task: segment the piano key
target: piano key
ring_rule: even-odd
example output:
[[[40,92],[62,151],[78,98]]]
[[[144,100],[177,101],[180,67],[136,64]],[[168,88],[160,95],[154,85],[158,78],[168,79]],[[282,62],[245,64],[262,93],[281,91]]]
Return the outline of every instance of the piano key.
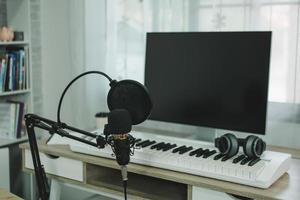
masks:
[[[145,143],[140,146],[143,148],[147,147],[156,143],[156,141],[150,141],[147,143]]]
[[[168,143],[163,143],[165,144],[161,146],[156,150],[160,150],[165,151],[163,150],[167,148],[172,144]]]
[[[135,141],[135,145],[136,144],[141,141],[143,141],[139,138],[137,139],[136,137]]]
[[[165,143],[165,145],[160,149],[163,150],[167,148],[172,144],[170,143]]]
[[[166,143],[162,142],[161,144],[157,146],[156,150],[158,150],[158,151],[166,147]]]
[[[221,160],[223,162],[227,161],[228,160],[234,156],[226,156],[228,155],[224,156]]]
[[[202,150],[203,152],[203,149],[201,148],[199,148],[189,153],[189,156],[193,156],[197,154],[198,152]]]
[[[193,149],[193,147],[191,146],[189,147],[188,147],[179,151],[179,154],[183,154]]]
[[[145,143],[149,142],[149,140],[146,140],[142,141],[136,144],[136,146],[140,146]]]
[[[167,151],[176,147],[178,145],[174,144],[167,143],[169,144],[170,144],[170,145],[164,148],[163,151]]]
[[[233,159],[233,163],[235,164],[239,162],[245,158],[247,156],[243,155],[241,155]]]
[[[252,160],[252,158],[248,157],[247,157],[246,158],[242,160],[240,164],[243,165],[247,164],[248,162]]]
[[[141,143],[138,144],[138,146],[142,147],[142,148],[150,142],[150,140],[146,140],[148,141],[145,141]]]
[[[225,154],[221,154],[221,153],[217,155],[214,157],[214,160],[218,160],[224,156],[225,156]]]
[[[161,142],[159,143],[158,143],[150,147],[150,149],[155,149],[163,143],[165,142]]]
[[[204,154],[208,153],[209,151],[209,149],[204,149],[206,150],[199,151],[196,156],[196,157],[200,157]]]
[[[182,146],[181,146],[173,150],[172,153],[176,153],[185,148],[187,147],[184,145]]]
[[[255,158],[249,162],[248,166],[252,166],[259,162],[261,159],[259,158]]]
[[[203,158],[207,158],[211,156],[217,152],[216,150],[211,150],[213,151],[210,151],[204,154],[203,157]]]

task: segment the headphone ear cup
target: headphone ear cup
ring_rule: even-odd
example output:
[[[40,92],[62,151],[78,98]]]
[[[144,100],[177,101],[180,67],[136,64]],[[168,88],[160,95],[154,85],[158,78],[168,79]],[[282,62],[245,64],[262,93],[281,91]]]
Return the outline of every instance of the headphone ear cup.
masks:
[[[266,149],[266,142],[263,141],[263,153]]]
[[[254,154],[254,149],[253,151],[254,147],[253,146],[254,142],[257,138],[256,136],[250,135],[246,137],[245,140],[243,147],[244,154],[248,157],[252,158],[255,157]]]
[[[230,157],[231,157],[237,154],[238,152],[239,147],[237,137],[236,139],[235,135],[227,133],[219,138],[218,137],[215,141],[215,145],[219,150],[221,154],[225,154]]]
[[[256,143],[254,148],[254,152],[257,157],[259,157],[263,154],[264,150],[265,152],[266,144],[262,139],[258,138],[257,143]]]
[[[243,146],[243,149],[246,156],[252,158],[260,157],[265,150],[266,146],[265,142],[263,140],[256,136],[250,135],[249,137],[248,135]]]

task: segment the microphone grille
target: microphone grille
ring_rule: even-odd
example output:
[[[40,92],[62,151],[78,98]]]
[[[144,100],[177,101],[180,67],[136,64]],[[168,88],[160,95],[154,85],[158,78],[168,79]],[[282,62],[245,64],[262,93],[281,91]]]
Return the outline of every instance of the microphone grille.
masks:
[[[110,130],[112,134],[129,133],[131,130],[132,122],[130,113],[125,109],[114,109],[116,110],[112,110],[108,115],[108,122]]]

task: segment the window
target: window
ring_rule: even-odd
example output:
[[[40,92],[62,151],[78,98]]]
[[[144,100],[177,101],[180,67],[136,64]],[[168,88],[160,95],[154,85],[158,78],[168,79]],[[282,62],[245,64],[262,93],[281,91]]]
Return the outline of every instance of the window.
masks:
[[[190,0],[186,1],[178,0],[162,0],[158,1],[150,0],[119,0],[117,1],[107,1],[107,18],[110,23],[114,22],[115,29],[108,29],[107,36],[114,41],[115,47],[111,49],[109,54],[114,60],[114,65],[121,77],[128,77],[143,81],[145,46],[145,40],[146,32],[151,31],[256,31],[269,30],[273,31],[270,70],[269,101],[289,103],[300,103],[300,79],[297,80],[300,71],[298,65],[299,55],[298,50],[299,43],[298,39],[299,25],[299,2],[295,0],[242,0]]]

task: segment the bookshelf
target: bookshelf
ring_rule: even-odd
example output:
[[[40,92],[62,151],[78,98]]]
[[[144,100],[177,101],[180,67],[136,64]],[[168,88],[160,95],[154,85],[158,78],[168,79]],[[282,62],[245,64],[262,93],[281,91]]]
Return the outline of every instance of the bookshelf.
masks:
[[[27,41],[16,41],[4,42],[0,41],[0,47],[3,46],[24,46],[29,45],[29,42]]]
[[[11,139],[5,138],[1,138],[0,143],[0,148],[3,148],[8,147],[12,145],[16,145],[27,141],[28,140],[27,137],[21,137],[23,138]]]
[[[26,89],[24,90],[20,90],[5,92],[0,92],[0,97],[4,97],[8,96],[19,95],[29,93],[32,91],[30,89]]]
[[[30,29],[31,31],[30,14],[30,0],[6,0],[6,25],[10,27],[16,31],[22,31],[24,34],[24,41],[10,41],[8,42],[0,41],[0,51],[4,52],[10,49],[27,49],[25,63],[27,65],[26,72],[26,77],[27,81],[26,83],[26,87],[20,87],[16,84],[17,86],[7,91],[0,91],[0,103],[9,101],[7,100],[24,102],[26,106],[26,112],[33,112],[33,105],[32,82],[31,47],[31,36]],[[26,137],[16,138],[7,138],[3,137],[0,132],[0,141],[1,145],[5,145],[7,142],[7,145],[16,143],[26,141]]]

